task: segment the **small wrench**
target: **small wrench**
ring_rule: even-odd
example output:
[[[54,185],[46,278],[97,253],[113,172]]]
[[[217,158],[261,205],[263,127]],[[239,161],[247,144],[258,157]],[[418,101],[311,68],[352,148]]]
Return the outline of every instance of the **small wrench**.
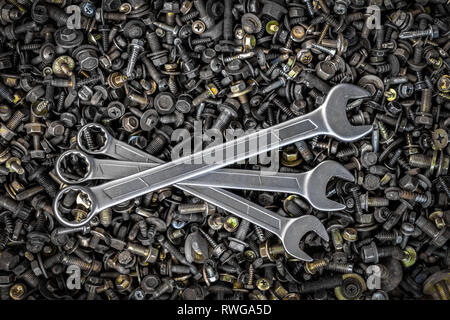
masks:
[[[346,206],[326,198],[326,187],[331,177],[338,177],[350,181],[354,181],[352,174],[340,164],[334,161],[328,160],[322,162],[313,169],[303,173],[282,173],[278,172],[272,173],[253,170],[231,169],[222,169],[194,178],[177,183],[177,185],[210,187],[246,190],[253,190],[273,192],[281,192],[300,195],[306,198],[313,207],[322,211],[336,211],[343,210]],[[89,180],[103,180],[115,179],[136,173],[158,165],[154,163],[143,163],[128,161],[97,159],[81,151],[75,150],[68,150],[59,157],[56,163],[56,172],[62,181],[69,184],[80,183]],[[65,174],[62,165],[65,159],[76,156],[86,161],[86,174],[82,177],[70,177]]]
[[[312,261],[311,257],[299,248],[300,241],[305,234],[312,231],[324,240],[329,242],[329,237],[325,228],[317,217],[310,215],[305,215],[295,218],[286,218],[253,203],[245,198],[239,197],[232,193],[222,189],[206,187],[197,187],[189,192],[196,196],[211,197],[209,203],[223,208],[227,211],[243,219],[245,219],[273,233],[279,237],[283,244],[286,252],[290,255],[304,261]]]
[[[331,89],[323,105],[309,114],[295,118],[274,126],[204,150],[138,173],[94,187],[76,186],[69,186],[58,193],[53,202],[53,207],[56,216],[60,218],[58,207],[59,202],[63,195],[72,190],[80,191],[90,203],[90,209],[85,220],[78,222],[66,223],[73,227],[89,222],[97,213],[104,209],[147,193],[181,181],[193,178],[231,164],[286,145],[322,134],[331,136],[342,141],[354,141],[371,132],[373,126],[353,126],[349,121],[345,112],[347,101],[352,98],[361,98],[370,96],[369,92],[357,86],[348,84],[340,84]],[[228,155],[223,160],[212,163],[203,162],[212,154],[222,154]]]

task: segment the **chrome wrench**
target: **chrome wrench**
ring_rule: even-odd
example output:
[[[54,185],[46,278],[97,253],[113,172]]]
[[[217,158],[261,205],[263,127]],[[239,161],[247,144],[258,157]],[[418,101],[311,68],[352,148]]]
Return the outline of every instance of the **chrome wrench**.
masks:
[[[222,208],[231,213],[277,235],[283,244],[286,252],[290,255],[304,261],[313,261],[311,257],[299,248],[300,241],[305,234],[312,231],[324,240],[329,242],[329,237],[325,228],[317,217],[310,215],[305,215],[295,218],[290,218],[282,217],[275,213],[255,204],[248,200],[223,189],[206,187],[196,187],[188,192],[199,197],[210,197],[210,203]]]
[[[69,224],[73,227],[87,223],[99,212],[104,209],[175,183],[195,177],[234,163],[283,146],[319,135],[327,135],[346,142],[353,141],[363,137],[372,130],[372,126],[353,126],[349,121],[346,115],[346,104],[349,99],[369,97],[370,95],[365,89],[349,84],[342,84],[331,89],[323,105],[309,114],[292,119],[277,125],[210,148],[142,172],[94,187],[76,186],[69,186],[58,193],[54,200],[53,205],[56,214],[58,210],[58,204],[63,195],[72,190],[80,191],[90,204],[90,208],[84,221]],[[227,155],[217,161],[210,163],[203,161],[212,155]]]
[[[210,187],[232,189],[290,193],[302,196],[315,208],[322,211],[337,211],[345,209],[344,205],[326,198],[326,188],[329,181],[332,177],[338,177],[350,181],[354,181],[352,174],[340,164],[334,161],[328,160],[319,164],[313,169],[303,173],[270,173],[253,170],[231,169],[220,169],[201,176],[177,183],[176,185]],[[81,151],[75,150],[69,150],[60,155],[55,165],[57,174],[62,181],[69,184],[80,183],[89,180],[103,179],[107,180],[121,178],[157,166],[155,163],[144,163],[101,159],[97,159]],[[62,168],[63,161],[75,156],[85,161],[86,165],[86,172],[83,177],[68,177]],[[314,187],[310,187],[313,182]]]
[[[307,215],[296,218],[285,218],[246,199],[221,189],[206,187],[193,187],[176,184],[177,187],[208,202],[221,208],[230,213],[256,224],[265,229],[275,233],[286,246],[285,248],[287,253],[294,257],[304,261],[312,261],[311,257],[299,248],[298,244],[303,236],[309,232],[314,232],[324,240],[329,242],[329,238],[325,228],[318,218],[310,215]],[[81,151],[75,150],[70,150],[63,153],[59,158],[56,166],[58,175],[65,177],[61,173],[61,160],[65,157],[76,156],[85,157],[87,168],[87,177],[93,177],[94,174],[103,173],[117,174],[116,168],[123,168],[122,174],[129,170],[140,170],[146,166],[154,166],[157,164],[151,163],[135,163],[130,161],[104,160],[91,157]],[[324,201],[331,201],[332,205],[331,210],[335,210],[342,204],[326,199]],[[343,174],[342,178],[353,178],[347,170]],[[109,150],[110,156],[115,157],[114,148]],[[141,152],[138,150],[134,150],[130,155]],[[60,221],[59,211],[56,211],[56,216]],[[322,165],[321,168],[330,167],[327,165]],[[229,173],[225,173],[225,176],[229,177]],[[325,197],[325,188],[322,193]],[[82,178],[84,182],[89,179]],[[285,238],[289,233],[289,239]],[[108,140],[113,137],[108,136]],[[329,173],[333,170],[330,168]]]

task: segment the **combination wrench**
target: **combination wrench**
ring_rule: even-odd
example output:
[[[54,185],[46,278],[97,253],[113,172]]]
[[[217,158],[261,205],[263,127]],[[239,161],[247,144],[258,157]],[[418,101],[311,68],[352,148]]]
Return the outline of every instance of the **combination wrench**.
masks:
[[[86,224],[101,210],[114,205],[141,195],[184,180],[192,178],[239,161],[292,143],[300,140],[323,134],[330,136],[342,141],[354,141],[364,136],[371,131],[372,126],[354,126],[348,121],[345,110],[347,101],[352,98],[362,98],[371,96],[367,91],[354,85],[345,84],[336,86],[330,91],[324,104],[320,107],[307,115],[293,119],[272,127],[205,150],[153,168],[113,181],[95,187],[69,186],[58,193],[53,202],[53,209],[58,220],[63,224],[70,227],[74,227]],[[80,191],[87,199],[90,204],[90,208],[85,220],[78,222],[67,221],[59,212],[58,207],[60,199],[71,190]],[[212,153],[232,155],[210,164],[202,161]],[[242,208],[238,210],[229,211],[243,218],[251,218],[250,212],[256,211]],[[210,192],[224,195],[231,194],[223,190],[213,190],[207,188]],[[261,218],[265,215],[256,209],[257,215],[251,219],[258,220],[258,214]],[[284,242],[283,232],[279,231],[278,234]],[[193,194],[198,194],[197,190],[189,190]],[[267,143],[261,146],[257,143],[262,141]],[[269,210],[268,215],[274,216]],[[292,225],[292,221],[285,225]],[[264,229],[270,225],[263,225]],[[186,185],[181,187],[186,190]]]
[[[182,185],[176,184],[178,188],[202,199],[209,203],[219,207],[232,214],[256,224],[263,228],[272,232],[278,236],[285,247],[286,252],[295,258],[305,261],[312,261],[311,257],[299,248],[298,244],[303,236],[309,232],[314,232],[325,241],[330,241],[324,225],[315,216],[307,215],[295,218],[282,217],[275,213],[244,198],[227,191],[217,188]],[[103,159],[96,159],[79,150],[70,150],[63,153],[56,162],[56,170],[59,177],[70,183],[77,179],[76,177],[65,176],[61,167],[63,160],[76,156],[85,159],[86,171],[84,176],[78,179],[85,181],[97,177],[102,178],[122,175],[149,167],[154,167],[158,163],[137,163],[130,161],[122,161]],[[322,200],[322,206],[330,200],[330,211],[338,210],[343,205],[325,198],[326,183],[332,176],[336,176],[353,181],[350,173],[339,164],[333,161],[324,162],[313,170],[297,176],[297,187],[307,191],[307,180],[317,180],[326,181],[323,185]],[[145,154],[140,150],[130,147],[131,153],[115,154],[116,148],[108,147],[103,155],[121,159],[137,154],[141,157],[153,157]],[[265,182],[258,183],[260,172],[251,172],[253,183],[246,187],[263,188],[270,185]],[[105,131],[106,138],[105,143],[114,145],[117,141]],[[310,197],[314,204],[320,201],[314,197],[319,194],[317,188],[308,190],[316,190]],[[228,170],[224,173],[224,177],[230,177],[229,172],[235,170]],[[292,186],[292,191],[301,193],[296,187]],[[290,182],[294,182],[291,176]]]
[[[326,188],[330,178],[337,177],[349,181],[355,181],[352,175],[344,166],[330,159],[319,164],[313,169],[303,173],[283,173],[277,172],[271,173],[254,170],[232,169],[220,169],[201,176],[179,182],[176,185],[210,187],[243,190],[251,190],[273,192],[281,192],[303,196],[315,209],[322,211],[337,211],[345,209],[344,205],[326,198]],[[128,176],[159,165],[155,163],[143,163],[131,161],[123,161],[104,159],[97,159],[80,150],[69,150],[61,154],[55,165],[57,175],[64,182],[68,184],[76,184],[91,180],[110,180]],[[63,169],[73,156],[85,163],[85,173],[81,176],[71,176]]]
[[[334,87],[329,93],[324,103],[317,109],[306,115],[295,118],[274,126],[204,150],[138,173],[93,187],[74,185],[66,187],[57,194],[53,203],[53,208],[58,220],[67,226],[75,227],[87,223],[99,212],[104,209],[126,201],[184,180],[190,179],[237,162],[287,145],[292,143],[319,135],[327,135],[346,142],[352,141],[362,138],[372,130],[372,125],[358,126],[353,126],[348,119],[346,113],[346,106],[349,99],[357,99],[371,96],[369,92],[357,86],[348,84],[342,84]],[[61,197],[71,190],[75,190],[83,194],[84,198],[88,200],[90,207],[85,220],[78,222],[68,222],[59,214],[58,205]],[[227,155],[220,160],[209,163],[204,160],[209,158],[213,155]]]

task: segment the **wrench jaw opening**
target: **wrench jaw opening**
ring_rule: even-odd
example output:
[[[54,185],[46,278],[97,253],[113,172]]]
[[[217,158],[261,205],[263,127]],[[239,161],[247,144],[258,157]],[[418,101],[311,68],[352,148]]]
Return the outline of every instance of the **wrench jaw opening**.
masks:
[[[342,179],[348,181],[353,182],[354,178],[350,171],[349,171],[343,166],[337,162],[330,160],[321,163],[312,170],[308,171],[307,175],[303,181],[303,187],[305,194],[305,196],[313,207],[321,211],[337,211],[344,210],[346,206],[338,202],[331,200],[326,197],[326,192],[329,181],[333,177]]]
[[[321,110],[322,117],[327,130],[327,135],[332,136],[341,141],[346,142],[351,142],[362,138],[372,131],[373,127],[372,125],[355,126],[351,124],[347,116],[346,110],[348,101],[351,99],[356,99],[367,98],[371,96],[368,91],[358,86],[350,84],[341,84],[332,88],[328,94]]]
[[[109,145],[113,138],[109,132],[107,131],[105,127],[99,124],[95,123],[88,123],[82,127],[79,131],[77,135],[77,142],[80,148],[85,152],[91,154],[105,154],[107,151]],[[100,139],[96,138],[100,135]]]
[[[310,232],[314,232],[325,241],[328,242],[329,241],[329,237],[325,227],[319,219],[314,216],[310,215],[306,215],[296,218],[286,219],[286,227],[280,237],[284,245],[285,251],[290,255],[301,260],[308,262],[313,261],[313,259],[299,247],[300,241],[306,234]]]
[[[78,184],[87,181],[89,177],[92,172],[94,165],[91,158],[85,152],[77,150],[68,150],[61,154],[58,158],[56,162],[55,169],[58,176],[60,180],[67,184]],[[77,166],[78,169],[77,174],[69,174],[66,167],[69,163],[73,166]],[[72,159],[76,160],[76,164],[72,163]]]
[[[54,214],[56,218],[60,224],[66,227],[73,228],[81,227],[89,223],[95,216],[97,211],[96,208],[96,200],[94,194],[90,190],[90,189],[83,186],[77,185],[68,186],[58,192],[54,200],[52,205]],[[61,201],[63,200],[64,196],[68,194],[71,191],[75,191],[79,193],[76,197],[81,197],[85,203],[89,206],[89,208],[84,217],[78,221],[69,220],[60,210]]]

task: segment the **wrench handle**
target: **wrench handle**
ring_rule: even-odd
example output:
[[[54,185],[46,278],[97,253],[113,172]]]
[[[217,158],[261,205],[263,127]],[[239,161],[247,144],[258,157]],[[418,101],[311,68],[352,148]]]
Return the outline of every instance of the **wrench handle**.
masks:
[[[321,113],[321,107],[307,115],[295,118],[270,128],[258,131],[223,144],[213,146],[204,150],[148,170],[123,178],[111,181],[101,185],[91,188],[94,199],[92,199],[92,212],[94,213],[117,204],[137,197],[143,194],[154,191],[187,179],[193,178],[231,164],[284,146],[323,133],[319,128],[323,128]]]
[[[161,165],[153,162],[147,162],[121,161],[105,159],[96,159],[92,159],[94,165],[92,166],[92,170],[89,174],[88,179],[91,180],[107,180],[114,179],[118,177],[124,177]]]
[[[282,217],[269,210],[262,207],[244,198],[227,191],[218,188],[204,187],[197,186],[193,188],[186,186],[180,186],[178,187],[194,195],[202,198],[208,202],[225,210],[237,216],[261,227],[275,234],[279,237],[281,237],[281,229],[285,226],[287,218]]]
[[[118,160],[128,160],[132,159],[132,161],[139,162],[148,162],[163,163],[162,160],[149,154],[144,151],[133,147],[126,143],[111,137],[107,143],[106,150],[102,153],[111,156]]]
[[[234,169],[221,169],[207,174],[177,183],[183,185],[209,187],[244,190],[251,190],[277,192],[304,195],[304,188],[303,179],[307,173],[290,174],[276,172],[272,173],[257,171]]]

